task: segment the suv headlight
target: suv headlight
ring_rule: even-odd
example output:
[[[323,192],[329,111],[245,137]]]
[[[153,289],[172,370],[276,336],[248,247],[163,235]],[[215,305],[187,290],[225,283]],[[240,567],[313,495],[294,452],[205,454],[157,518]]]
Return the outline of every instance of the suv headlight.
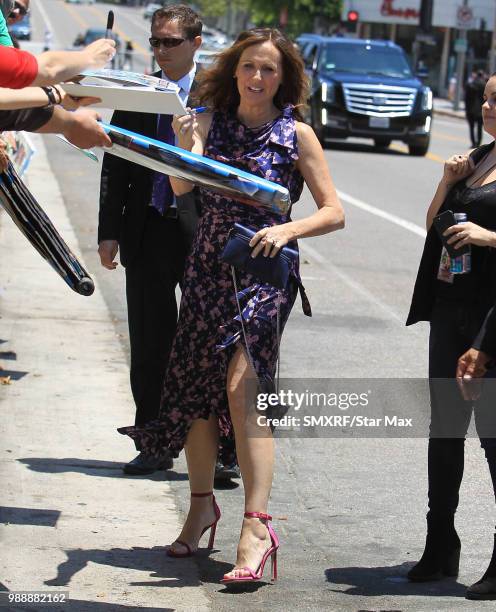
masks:
[[[322,102],[329,103],[335,103],[335,89],[334,85],[323,81],[321,84],[321,98]]]
[[[433,106],[433,96],[432,91],[429,87],[425,87],[422,92],[421,106],[421,110],[432,110]]]

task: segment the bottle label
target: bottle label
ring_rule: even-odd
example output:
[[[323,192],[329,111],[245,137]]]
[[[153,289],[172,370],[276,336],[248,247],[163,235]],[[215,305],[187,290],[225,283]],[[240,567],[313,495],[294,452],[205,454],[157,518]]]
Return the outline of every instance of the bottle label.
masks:
[[[454,276],[451,270],[451,258],[444,246],[442,249],[439,267],[437,276],[438,280],[452,284],[454,280]]]

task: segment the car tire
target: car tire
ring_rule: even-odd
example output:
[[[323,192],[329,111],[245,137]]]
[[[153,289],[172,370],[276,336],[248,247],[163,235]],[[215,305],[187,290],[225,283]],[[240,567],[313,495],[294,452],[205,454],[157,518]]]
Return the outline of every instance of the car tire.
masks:
[[[409,154],[413,156],[425,156],[428,152],[430,141],[430,137],[424,138],[420,140],[409,143]]]
[[[375,138],[374,140],[374,144],[376,148],[381,149],[387,149],[390,145],[393,139],[382,137],[379,138]]]

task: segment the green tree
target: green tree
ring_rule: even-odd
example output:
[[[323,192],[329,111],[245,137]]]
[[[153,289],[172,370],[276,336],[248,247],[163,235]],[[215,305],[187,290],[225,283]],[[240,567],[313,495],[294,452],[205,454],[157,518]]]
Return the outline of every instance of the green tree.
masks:
[[[278,26],[282,9],[286,6],[288,18],[286,29],[289,34],[296,35],[302,32],[313,32],[316,23],[327,32],[333,25],[339,23],[342,5],[342,0],[273,0],[269,2],[265,0],[249,0],[249,4],[253,21],[258,25]]]

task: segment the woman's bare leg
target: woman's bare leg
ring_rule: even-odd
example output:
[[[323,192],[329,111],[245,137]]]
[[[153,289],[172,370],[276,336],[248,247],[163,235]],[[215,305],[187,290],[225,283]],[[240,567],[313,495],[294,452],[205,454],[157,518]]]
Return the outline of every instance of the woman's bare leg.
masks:
[[[266,513],[272,484],[274,460],[274,443],[270,427],[257,426],[254,405],[255,375],[248,362],[244,350],[239,348],[230,362],[227,378],[227,388],[230,412],[236,439],[236,451],[245,491],[245,512],[259,512]],[[257,518],[243,518],[235,568],[227,575],[250,575],[245,571],[236,568],[249,567],[256,572],[264,553],[270,547],[271,541],[264,521]],[[249,398],[250,388],[252,392]]]
[[[218,447],[218,431],[217,418],[212,414],[208,420],[202,419],[195,420],[190,429],[185,446],[185,452],[187,461],[191,493],[206,493],[212,491]],[[212,496],[207,497],[192,497],[190,503],[190,509],[185,523],[178,539],[187,542],[193,551],[197,548],[201,532],[204,527],[214,522],[216,517],[213,509]],[[182,553],[188,550],[182,545],[174,541],[170,548],[177,553]]]

